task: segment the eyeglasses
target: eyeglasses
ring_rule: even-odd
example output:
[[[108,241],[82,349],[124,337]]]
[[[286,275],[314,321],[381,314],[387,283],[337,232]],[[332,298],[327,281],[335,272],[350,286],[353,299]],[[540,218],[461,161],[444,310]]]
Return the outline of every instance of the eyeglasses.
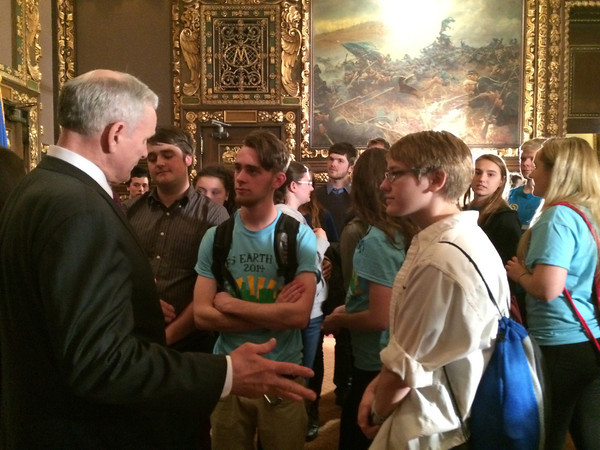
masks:
[[[313,181],[301,180],[297,181],[295,181],[295,183],[300,184],[311,185],[311,186],[313,185]]]
[[[386,180],[390,183],[392,183],[396,180],[405,175],[410,174],[414,174],[416,175],[420,173],[420,170],[415,168],[411,168],[413,169],[395,170],[389,170],[384,173],[384,176]]]

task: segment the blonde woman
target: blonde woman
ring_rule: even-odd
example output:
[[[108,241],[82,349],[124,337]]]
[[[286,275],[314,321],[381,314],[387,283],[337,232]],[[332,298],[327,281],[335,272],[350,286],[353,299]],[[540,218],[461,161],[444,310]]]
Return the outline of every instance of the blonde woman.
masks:
[[[540,218],[523,236],[516,255],[506,266],[508,276],[521,284],[527,293],[526,301],[529,330],[541,347],[550,379],[551,418],[546,441],[548,449],[562,449],[568,431],[578,449],[597,449],[600,442],[600,366],[597,351],[591,344],[563,293],[565,287],[571,295],[575,305],[596,339],[600,336],[600,326],[592,297],[592,286],[598,259],[596,242],[583,219],[570,208],[555,203],[567,202],[580,208],[596,228],[600,222],[600,168],[596,153],[584,139],[572,138],[553,138],[546,141],[536,155],[534,161],[536,167],[531,177],[535,180],[534,194],[545,199]]]

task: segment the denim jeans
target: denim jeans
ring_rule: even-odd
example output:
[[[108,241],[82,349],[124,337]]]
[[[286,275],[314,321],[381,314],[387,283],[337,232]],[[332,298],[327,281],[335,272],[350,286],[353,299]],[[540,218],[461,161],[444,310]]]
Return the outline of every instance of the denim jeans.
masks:
[[[303,352],[303,365],[312,369],[313,367],[318,345],[323,343],[320,339],[321,335],[321,326],[325,317],[322,315],[309,320],[308,326],[302,331],[302,338],[304,351]]]

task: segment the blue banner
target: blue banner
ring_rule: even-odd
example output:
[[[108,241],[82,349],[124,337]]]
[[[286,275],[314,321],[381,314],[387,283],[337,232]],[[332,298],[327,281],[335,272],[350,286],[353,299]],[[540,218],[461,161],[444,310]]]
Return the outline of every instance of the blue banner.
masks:
[[[5,146],[3,147],[8,147],[8,140],[5,121],[5,117],[3,103],[1,96],[0,97],[0,145]]]

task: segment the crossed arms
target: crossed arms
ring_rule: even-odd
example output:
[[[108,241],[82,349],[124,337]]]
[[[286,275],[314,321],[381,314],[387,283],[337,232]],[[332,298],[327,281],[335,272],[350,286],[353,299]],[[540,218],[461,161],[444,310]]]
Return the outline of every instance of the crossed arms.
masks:
[[[257,303],[238,299],[225,292],[217,292],[217,285],[215,280],[204,276],[198,276],[194,290],[194,296],[193,307],[196,326],[201,329],[230,332],[241,332],[256,329],[265,328],[274,330],[301,329],[307,326],[315,294],[316,278],[315,274],[310,272],[302,272],[295,277],[293,281],[284,286],[275,303]]]

